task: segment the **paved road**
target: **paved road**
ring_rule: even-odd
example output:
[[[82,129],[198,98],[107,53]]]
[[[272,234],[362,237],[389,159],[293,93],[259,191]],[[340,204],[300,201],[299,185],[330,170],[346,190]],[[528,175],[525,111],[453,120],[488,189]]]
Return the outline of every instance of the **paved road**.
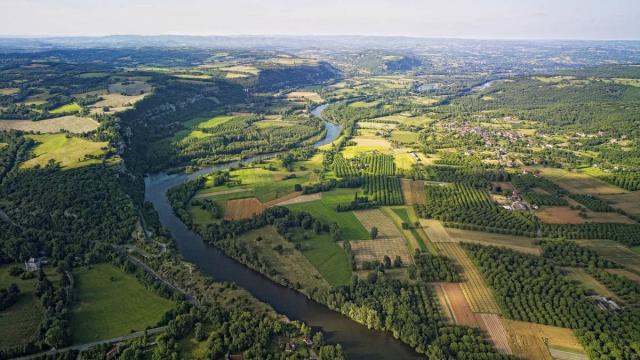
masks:
[[[74,350],[82,352],[94,346],[103,344],[112,343],[117,343],[139,337],[143,336],[145,334],[145,330],[114,338],[88,343],[76,345],[60,349],[56,349],[48,351],[30,355],[22,357],[14,358],[14,360],[24,360],[33,359],[41,356],[48,355],[53,355],[70,351]],[[147,335],[153,335],[161,332],[165,330],[166,326],[150,329],[146,331]]]

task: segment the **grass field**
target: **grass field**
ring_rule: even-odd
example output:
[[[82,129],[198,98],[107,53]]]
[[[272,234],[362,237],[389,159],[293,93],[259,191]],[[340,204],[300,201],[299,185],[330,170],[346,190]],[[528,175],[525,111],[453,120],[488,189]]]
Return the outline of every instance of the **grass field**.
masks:
[[[101,159],[85,159],[86,155],[95,156],[100,156],[106,152],[102,149],[108,145],[108,142],[96,142],[74,137],[69,138],[64,134],[48,134],[44,135],[30,135],[28,136],[39,143],[33,150],[34,158],[26,161],[21,166],[27,168],[39,165],[44,166],[51,160],[58,162],[62,167],[71,168],[83,166],[91,164],[99,163]]]
[[[540,167],[534,169],[540,170],[543,176],[548,178],[560,186],[573,193],[580,194],[589,194],[593,195],[606,194],[612,194],[625,193],[625,190],[617,187],[587,174],[574,171],[569,171],[564,169],[554,168],[538,168]]]
[[[393,214],[391,214],[386,210],[390,208],[383,209],[387,215],[391,217],[391,218],[401,230],[409,241],[410,245],[411,245],[410,250],[420,249],[422,251],[426,251],[427,249],[425,242],[428,241],[424,233],[420,233],[419,230],[414,227],[414,221],[412,221],[409,211],[413,210],[402,207],[392,207],[391,210]],[[402,229],[402,222],[409,224],[410,226],[409,230]]]
[[[619,302],[619,299],[613,292],[609,291],[606,287],[591,276],[582,268],[565,268],[566,273],[565,276],[568,280],[574,281],[578,283],[582,286],[593,291],[599,295],[615,299]]]
[[[350,283],[352,273],[348,261],[347,255],[341,247],[326,234],[317,235],[311,232],[307,232],[308,238],[301,241],[302,246],[301,250],[303,254],[309,261],[322,275],[332,286],[346,285]]]
[[[453,259],[462,267],[463,271],[462,275],[464,280],[461,284],[462,290],[470,305],[473,312],[489,313],[500,314],[501,312],[494,298],[491,290],[487,285],[471,260],[459,244],[451,243],[437,243],[436,246],[441,250],[444,255]]]
[[[536,216],[542,221],[546,223],[557,224],[581,224],[590,222],[593,223],[615,223],[632,224],[634,221],[621,214],[614,212],[601,212],[585,211],[586,217],[580,216],[580,212],[578,210],[574,210],[567,206],[556,206],[552,207],[544,207],[541,209],[536,211]]]
[[[391,133],[391,139],[399,143],[406,144],[411,144],[417,142],[419,137],[418,133],[410,131],[396,130]]]
[[[39,300],[35,295],[35,288],[37,284],[37,279],[23,280],[17,277],[13,277],[9,275],[9,270],[12,265],[5,265],[0,267],[0,288],[6,288],[13,282],[19,287],[21,294],[17,302],[0,313],[0,349],[4,349],[25,344],[34,338],[44,314],[44,310],[41,305]],[[45,268],[45,272],[50,280],[55,284],[59,278],[56,272]]]
[[[317,103],[323,102],[324,100],[319,94],[315,92],[301,91],[295,91],[287,94],[287,98],[291,100],[308,100]]]
[[[82,111],[82,108],[78,103],[74,102],[72,103],[66,104],[59,107],[50,111],[51,114],[75,113]]]
[[[280,275],[288,280],[291,284],[300,283],[304,289],[309,290],[318,287],[327,287],[327,283],[323,278],[319,271],[312,265],[302,253],[294,248],[294,244],[286,240],[271,226],[262,228],[245,233],[237,237],[235,241],[241,242],[254,249],[259,254],[262,261],[266,263],[267,267],[274,270]],[[273,250],[277,246],[283,247],[281,251]],[[263,238],[259,242],[257,238]]]
[[[304,172],[302,173],[298,172],[294,178],[284,180],[283,178],[291,173],[283,171],[271,171],[261,168],[249,168],[247,169],[241,169],[231,172],[232,179],[239,181],[244,186],[248,186],[253,188],[255,196],[262,202],[267,202],[294,192],[294,184],[305,184],[308,180],[308,173]]]
[[[84,133],[92,131],[98,128],[99,124],[97,121],[87,117],[80,117],[71,115],[55,118],[37,121],[25,120],[0,120],[0,130],[12,130],[30,131],[44,133],[56,133],[64,130],[73,133]]]
[[[588,247],[607,259],[616,262],[637,273],[640,273],[640,253],[636,252],[625,246],[617,242],[608,240],[577,240],[576,243],[582,246]]]
[[[100,264],[89,268],[85,267],[77,270],[74,274],[76,291],[79,296],[71,315],[72,338],[74,343],[83,343],[125,335],[135,330],[140,331],[149,326],[154,326],[162,317],[165,312],[172,308],[173,302],[157,295],[140,284],[134,276],[127,274],[110,264]]]
[[[321,221],[330,224],[334,222],[338,224],[341,230],[342,238],[348,240],[356,240],[371,239],[368,232],[357,219],[352,212],[337,212],[335,209],[337,204],[343,203],[347,203],[352,201],[357,190],[353,189],[338,189],[323,193],[321,200],[304,203],[285,206],[293,210],[308,212]]]
[[[573,333],[570,329],[556,327],[504,319],[503,323],[509,338],[509,342],[514,354],[519,358],[539,360],[554,360],[543,341],[544,337],[548,339],[550,347],[558,348],[579,354],[584,354],[582,347]]]
[[[599,196],[604,200],[609,203],[612,207],[620,209],[626,212],[631,215],[640,216],[640,191],[635,191],[633,192],[616,194],[604,195]]]
[[[500,234],[466,230],[452,228],[448,228],[446,231],[452,240],[456,242],[463,242],[476,243],[484,245],[503,246],[518,251],[535,255],[540,255],[541,251],[534,243],[535,239],[531,238],[512,235],[506,235]]]

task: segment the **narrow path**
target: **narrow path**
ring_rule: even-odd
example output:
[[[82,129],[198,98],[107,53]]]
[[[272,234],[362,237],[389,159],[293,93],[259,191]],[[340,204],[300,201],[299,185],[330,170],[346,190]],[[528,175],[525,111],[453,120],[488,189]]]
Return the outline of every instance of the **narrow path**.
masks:
[[[153,335],[163,331],[168,327],[164,326],[151,329],[144,331],[135,332],[130,334],[109,339],[71,346],[59,349],[55,349],[26,356],[14,358],[14,360],[23,360],[34,359],[42,356],[46,356],[53,355],[70,351],[74,350],[82,352],[90,348],[98,345],[112,343],[116,343],[140,337],[145,335],[145,333],[149,335]]]
[[[175,291],[179,292],[185,295],[187,301],[195,305],[199,305],[199,301],[194,297],[184,290],[178,287],[163,277],[141,260],[129,254],[129,259],[131,260],[140,266],[146,271],[152,275],[158,280],[162,282],[171,288]]]

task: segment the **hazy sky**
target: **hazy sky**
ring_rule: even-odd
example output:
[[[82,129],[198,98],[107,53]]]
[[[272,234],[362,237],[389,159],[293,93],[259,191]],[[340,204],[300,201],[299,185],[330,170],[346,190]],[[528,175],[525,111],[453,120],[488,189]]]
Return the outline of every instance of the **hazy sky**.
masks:
[[[184,34],[207,35],[248,34],[332,34],[399,35],[433,37],[558,39],[640,39],[640,0],[372,0],[165,0],[0,0],[0,35],[98,35],[121,34]]]

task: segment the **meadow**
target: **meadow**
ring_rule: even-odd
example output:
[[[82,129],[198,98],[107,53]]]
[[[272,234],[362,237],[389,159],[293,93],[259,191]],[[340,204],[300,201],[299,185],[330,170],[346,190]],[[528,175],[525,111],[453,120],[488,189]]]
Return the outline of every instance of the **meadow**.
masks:
[[[327,192],[325,192],[320,200],[313,201],[301,204],[286,205],[290,210],[304,211],[308,212],[313,216],[321,221],[330,224],[336,222],[341,230],[341,237],[345,240],[357,240],[370,239],[369,232],[365,229],[352,212],[336,212],[336,205],[352,202],[357,190],[351,189],[337,189]]]
[[[162,316],[174,306],[174,302],[159,296],[139,283],[135,277],[122,271],[113,265],[107,264],[100,264],[89,267],[80,268],[74,271],[75,285],[78,299],[71,313],[71,326],[73,343],[79,344],[99,340],[112,338],[154,326],[161,320]]]
[[[29,168],[37,165],[44,166],[52,160],[58,163],[65,168],[73,168],[102,162],[99,158],[103,155],[108,144],[107,142],[96,142],[74,137],[69,137],[65,134],[47,134],[45,135],[30,135],[28,136],[39,143],[33,150],[34,158],[26,161],[22,164],[22,168]],[[88,156],[93,158],[86,158]]]

